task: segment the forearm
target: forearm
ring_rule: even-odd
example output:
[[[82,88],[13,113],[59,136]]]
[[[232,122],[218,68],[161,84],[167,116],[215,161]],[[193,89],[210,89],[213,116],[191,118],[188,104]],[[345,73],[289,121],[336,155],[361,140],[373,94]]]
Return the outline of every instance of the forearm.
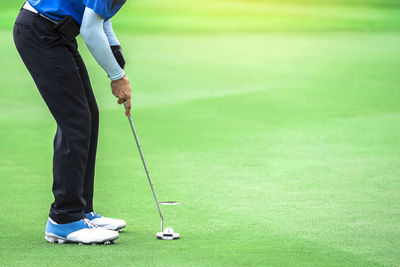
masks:
[[[92,9],[86,8],[85,10],[81,27],[81,34],[88,48],[98,63],[106,72],[111,80],[117,80],[123,77],[125,74],[124,70],[121,68],[114,56],[109,44],[109,41],[104,30],[104,19],[100,16],[95,13]]]
[[[106,22],[105,20],[103,27],[109,43],[111,47],[113,54],[121,68],[124,69],[125,65],[125,59],[119,42],[115,35],[114,31],[113,30],[111,20],[107,20]]]
[[[120,44],[113,30],[111,20],[108,20],[104,22],[103,27],[104,31],[106,35],[110,46],[120,46]]]

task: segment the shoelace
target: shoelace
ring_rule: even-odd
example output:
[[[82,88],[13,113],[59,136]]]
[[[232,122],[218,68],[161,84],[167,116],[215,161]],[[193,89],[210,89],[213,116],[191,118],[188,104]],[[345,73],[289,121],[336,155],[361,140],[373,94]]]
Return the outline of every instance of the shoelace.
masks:
[[[87,219],[83,219],[85,225],[86,223],[89,227],[89,228],[93,229],[91,228],[97,228],[97,226],[91,222],[91,221]]]

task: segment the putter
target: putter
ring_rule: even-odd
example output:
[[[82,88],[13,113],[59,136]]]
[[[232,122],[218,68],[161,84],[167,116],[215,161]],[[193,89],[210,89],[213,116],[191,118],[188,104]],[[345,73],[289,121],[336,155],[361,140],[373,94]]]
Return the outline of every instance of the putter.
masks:
[[[147,165],[143,154],[137,134],[134,125],[131,115],[129,115],[128,118],[134,137],[140,154],[145,171],[156,203],[159,213],[161,220],[161,232],[157,232],[156,235],[157,239],[168,240],[179,239],[180,237],[179,233],[174,233],[173,229],[171,227],[163,228],[164,226],[164,220],[162,212],[160,206],[160,204],[165,205],[175,205],[180,204],[179,202],[171,201],[163,202],[159,202],[153,185]],[[126,102],[124,102],[124,106],[126,110]]]

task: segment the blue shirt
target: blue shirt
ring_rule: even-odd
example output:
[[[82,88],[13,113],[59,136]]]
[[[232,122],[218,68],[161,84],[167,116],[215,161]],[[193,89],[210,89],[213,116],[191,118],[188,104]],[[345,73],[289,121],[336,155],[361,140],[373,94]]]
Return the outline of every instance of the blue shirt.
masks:
[[[74,20],[81,25],[84,12],[85,8],[87,7],[93,10],[105,20],[107,20],[114,16],[120,9],[124,4],[127,0],[28,0],[29,4],[37,10],[41,14],[55,21],[58,21],[70,14]]]

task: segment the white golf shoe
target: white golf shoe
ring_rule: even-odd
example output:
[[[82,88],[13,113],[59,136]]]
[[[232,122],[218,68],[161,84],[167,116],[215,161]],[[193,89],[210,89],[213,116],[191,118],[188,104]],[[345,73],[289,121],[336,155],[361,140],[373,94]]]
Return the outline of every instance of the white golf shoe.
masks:
[[[126,223],[124,220],[105,217],[102,216],[94,212],[91,212],[86,214],[87,219],[88,219],[95,225],[104,229],[116,231],[120,231],[122,228],[126,227]]]
[[[109,244],[119,237],[118,232],[104,229],[96,226],[88,219],[83,219],[75,222],[64,224],[58,224],[49,218],[47,222],[45,234],[45,238],[48,242],[53,243],[57,243],[61,244],[63,243],[70,242],[82,244]]]

